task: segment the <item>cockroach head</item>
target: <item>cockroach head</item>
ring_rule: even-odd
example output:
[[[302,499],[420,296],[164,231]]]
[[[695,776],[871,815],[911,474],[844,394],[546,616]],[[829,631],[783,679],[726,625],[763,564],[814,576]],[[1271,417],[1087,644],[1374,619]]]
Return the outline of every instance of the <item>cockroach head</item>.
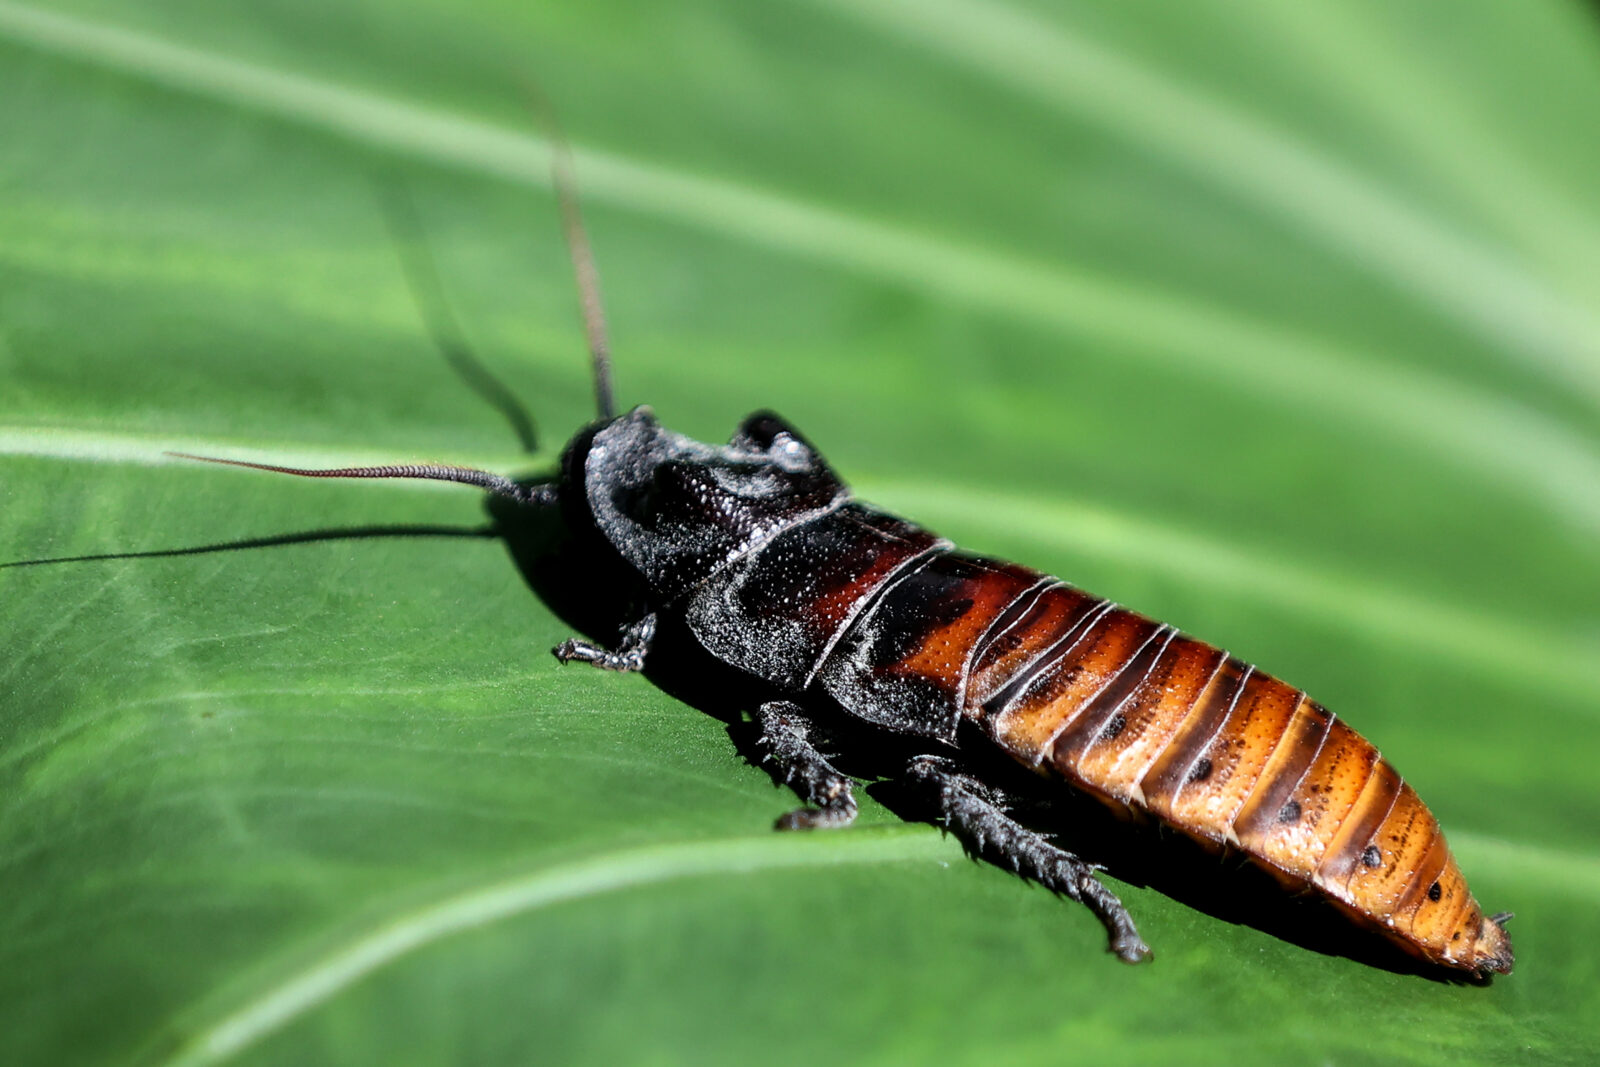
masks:
[[[848,498],[848,490],[805,438],[775,414],[762,411],[745,418],[726,446],[706,445],[660,426],[647,406],[586,430],[568,448],[563,496],[572,502],[577,486],[599,533],[643,574],[653,591],[666,601],[692,586],[731,559],[796,524],[837,507]]]

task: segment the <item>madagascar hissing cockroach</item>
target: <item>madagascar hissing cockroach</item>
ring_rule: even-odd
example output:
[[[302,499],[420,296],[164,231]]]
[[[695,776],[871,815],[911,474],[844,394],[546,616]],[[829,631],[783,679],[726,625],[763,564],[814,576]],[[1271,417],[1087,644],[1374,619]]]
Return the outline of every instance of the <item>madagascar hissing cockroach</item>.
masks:
[[[1007,815],[1008,790],[972,772],[972,747],[990,744],[1049,780],[1150,818],[1214,848],[1241,852],[1292,888],[1312,892],[1428,963],[1486,976],[1513,968],[1505,914],[1485,917],[1463,879],[1433,815],[1374,746],[1302,692],[1202,641],[1024,566],[963,552],[921,527],[857,501],[810,442],[781,418],[765,411],[745,418],[727,445],[704,444],[662,427],[645,406],[615,415],[597,281],[559,150],[557,185],[584,304],[600,417],[567,443],[556,480],[532,487],[476,469],[430,465],[309,470],[225,460],[212,461],[310,477],[424,478],[469,483],[531,508],[559,504],[565,523],[637,583],[644,606],[611,649],[574,638],[554,649],[557,658],[624,672],[643,668],[660,620],[683,625],[715,659],[764,683],[770,697],[755,710],[760,750],[808,805],[779,819],[782,829],[843,828],[857,815],[852,783],[818,749],[812,738],[831,720],[850,720],[925,743],[927,751],[899,767],[898,778],[922,792],[949,828],[991,858],[1091,908],[1108,930],[1112,952],[1132,963],[1150,954],[1122,903],[1097,880],[1092,866]]]

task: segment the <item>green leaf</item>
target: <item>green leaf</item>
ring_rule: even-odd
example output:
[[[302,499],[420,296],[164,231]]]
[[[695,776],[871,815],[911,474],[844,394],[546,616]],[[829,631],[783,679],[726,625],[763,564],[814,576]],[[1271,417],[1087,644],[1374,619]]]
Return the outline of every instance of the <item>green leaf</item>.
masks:
[[[816,3],[204,2],[0,1],[0,901],[0,1059],[7,1063],[614,1062],[1590,1062],[1600,1050],[1597,652],[1600,382],[1600,25],[1589,6],[1553,0],[1112,3],[838,0]],[[592,416],[581,325],[525,84],[546,90],[572,139],[614,332],[619,394],[700,439],[721,440],[746,411],[771,405],[803,428],[865,495],[980,551],[1023,560],[1216,641],[1310,691],[1380,745],[1435,810],[1483,904],[1516,912],[1517,973],[1486,988],[1437,983],[1314,951],[1112,878],[1158,957],[1139,969],[1117,965],[1089,913],[965,856],[958,844],[867,799],[857,828],[809,837],[768,831],[792,800],[737,752],[725,724],[642,678],[558,667],[545,651],[570,633],[467,490],[429,484],[309,483],[175,460],[169,449],[309,465],[433,459],[525,473],[550,471],[563,439]],[[435,343],[407,280],[394,205],[410,202],[465,345],[533,414],[541,441],[529,454],[494,390]]]

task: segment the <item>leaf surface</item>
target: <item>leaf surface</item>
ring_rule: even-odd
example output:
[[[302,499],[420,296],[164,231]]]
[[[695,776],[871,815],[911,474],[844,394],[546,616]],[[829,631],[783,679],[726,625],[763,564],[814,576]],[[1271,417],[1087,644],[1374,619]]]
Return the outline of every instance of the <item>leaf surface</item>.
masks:
[[[0,1059],[13,1063],[692,1062],[1588,1062],[1600,1048],[1599,920],[1599,421],[1600,25],[1586,6],[1557,0],[1138,4],[861,0],[530,5],[490,0],[252,4],[63,0],[47,8],[0,2],[0,989]],[[573,631],[472,492],[431,485],[303,482],[173,460],[175,450],[307,465],[431,459],[541,474],[591,412],[583,339],[538,131],[522,103],[529,77],[548,91],[572,139],[614,332],[619,395],[696,438],[722,440],[746,411],[773,406],[805,430],[863,495],[983,552],[1023,560],[1215,641],[1310,691],[1382,747],[1441,819],[1480,901],[1516,912],[1517,973],[1486,988],[1441,984],[1318,952],[1113,878],[1158,956],[1145,968],[1116,965],[1088,912],[966,857],[956,843],[867,797],[856,829],[806,837],[768,832],[789,801],[729,740],[740,732],[648,679],[558,667],[545,651]],[[448,320],[407,285],[419,242],[433,259]],[[525,445],[508,396],[527,406],[540,440]]]

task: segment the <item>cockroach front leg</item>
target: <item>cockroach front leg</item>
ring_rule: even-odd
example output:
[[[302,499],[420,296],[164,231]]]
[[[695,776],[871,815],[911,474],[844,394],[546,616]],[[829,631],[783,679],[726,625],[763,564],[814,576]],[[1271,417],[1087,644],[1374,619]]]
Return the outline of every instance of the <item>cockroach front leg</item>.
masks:
[[[973,778],[956,772],[949,760],[925,755],[912,760],[907,770],[911,779],[925,789],[939,811],[941,821],[978,852],[1018,873],[1091,908],[1109,933],[1111,950],[1127,963],[1138,963],[1150,957],[1151,951],[1139,935],[1123,903],[1094,877],[1094,867],[1055,845],[1043,835],[1025,828],[1003,813],[1003,795]]]
[[[776,824],[779,829],[790,830],[847,827],[855,818],[858,811],[850,780],[831,765],[810,740],[811,719],[800,705],[786,701],[774,701],[762,705],[755,717],[762,732],[757,744],[764,760],[775,764],[784,784],[790,786],[810,807],[794,810],[781,817]]]
[[[623,672],[641,671],[655,635],[657,619],[654,612],[649,612],[623,630],[621,640],[616,650],[609,650],[589,642],[576,639],[568,639],[554,649],[553,654],[563,663],[575,660],[587,662],[602,669]]]

